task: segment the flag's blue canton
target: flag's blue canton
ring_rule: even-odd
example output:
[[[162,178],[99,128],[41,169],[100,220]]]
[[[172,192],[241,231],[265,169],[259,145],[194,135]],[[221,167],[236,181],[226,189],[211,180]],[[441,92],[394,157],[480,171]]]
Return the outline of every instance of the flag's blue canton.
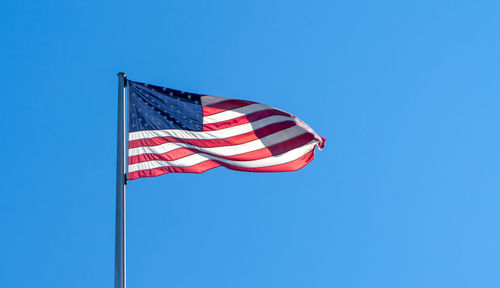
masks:
[[[129,110],[129,132],[148,130],[177,129],[196,131],[202,131],[203,119],[203,115],[200,95],[137,82],[129,81],[129,97],[130,101]]]

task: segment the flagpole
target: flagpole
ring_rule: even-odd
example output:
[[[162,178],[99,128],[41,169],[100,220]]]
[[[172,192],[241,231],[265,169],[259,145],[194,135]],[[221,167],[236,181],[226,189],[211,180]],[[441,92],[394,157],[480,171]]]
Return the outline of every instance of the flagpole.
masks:
[[[118,112],[117,135],[117,159],[116,182],[116,211],[115,244],[115,288],[126,288],[126,212],[126,193],[125,189],[126,181],[126,172],[125,168],[126,158],[126,138],[125,140],[126,132],[125,118],[126,104],[125,98],[126,80],[126,73],[120,72],[118,75]]]

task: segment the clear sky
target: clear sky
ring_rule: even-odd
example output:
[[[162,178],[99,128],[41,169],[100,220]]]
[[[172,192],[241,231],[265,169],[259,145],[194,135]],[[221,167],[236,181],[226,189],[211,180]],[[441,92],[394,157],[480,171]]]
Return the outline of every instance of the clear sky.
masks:
[[[0,169],[0,287],[112,287],[114,276],[114,239],[117,72],[126,71],[130,79],[187,91],[258,101],[296,114],[327,139],[325,150],[317,152],[315,160],[299,172],[267,174],[237,172],[220,168],[201,174],[174,174],[132,181],[128,187],[127,241],[128,287],[209,287],[226,288],[285,287],[385,287],[500,287],[500,152],[500,22],[498,1],[143,1],[1,1],[0,10],[1,163]]]

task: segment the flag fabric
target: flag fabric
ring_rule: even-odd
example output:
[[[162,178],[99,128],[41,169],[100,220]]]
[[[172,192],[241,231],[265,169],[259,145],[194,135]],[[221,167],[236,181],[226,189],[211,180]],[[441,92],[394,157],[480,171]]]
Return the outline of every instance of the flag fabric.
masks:
[[[161,175],[167,173],[201,173],[213,168],[221,166],[234,170],[254,172],[271,172],[294,171],[303,167],[313,159],[315,147],[323,148],[325,140],[317,134],[306,124],[291,114],[273,107],[250,101],[240,100],[191,93],[128,80],[129,102],[128,180]]]

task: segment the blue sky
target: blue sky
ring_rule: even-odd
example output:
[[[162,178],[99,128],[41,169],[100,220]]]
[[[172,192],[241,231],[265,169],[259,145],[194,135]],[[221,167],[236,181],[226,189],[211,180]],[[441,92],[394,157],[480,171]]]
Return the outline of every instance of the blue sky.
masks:
[[[130,79],[193,92],[258,101],[286,110],[301,118],[328,140],[325,149],[317,153],[314,161],[299,172],[270,174],[244,173],[217,168],[201,175],[175,174],[132,181],[128,187],[128,287],[419,287],[500,287],[500,233],[498,227],[500,196],[499,161],[500,49],[498,1],[168,1],[3,1],[0,6],[0,85],[2,89],[0,187],[0,287],[112,287],[114,267],[114,226],[117,72],[126,71]]]

